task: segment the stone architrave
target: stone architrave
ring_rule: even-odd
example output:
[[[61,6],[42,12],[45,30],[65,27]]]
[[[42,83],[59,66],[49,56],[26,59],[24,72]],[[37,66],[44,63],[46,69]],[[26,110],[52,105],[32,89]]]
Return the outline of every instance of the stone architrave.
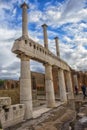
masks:
[[[45,81],[46,91],[46,95],[47,107],[55,107],[55,99],[54,90],[53,83],[52,70],[52,66],[48,64],[45,64]]]
[[[74,99],[73,89],[72,85],[71,72],[67,71],[66,72],[66,83],[68,91],[68,99]]]
[[[29,119],[32,118],[32,96],[31,85],[31,81],[30,66],[30,61],[29,57],[27,57],[23,55],[24,56],[19,57],[21,58],[21,69],[20,84],[20,102],[21,104],[25,104],[25,119]]]
[[[67,102],[67,97],[66,90],[64,77],[64,73],[62,69],[58,69],[58,78],[59,84],[60,96],[60,100],[64,102]]]

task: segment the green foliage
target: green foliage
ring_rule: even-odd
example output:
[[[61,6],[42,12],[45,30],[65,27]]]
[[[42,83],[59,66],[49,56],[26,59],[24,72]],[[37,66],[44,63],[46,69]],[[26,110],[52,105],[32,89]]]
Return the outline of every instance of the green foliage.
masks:
[[[0,86],[4,85],[4,80],[0,80]]]

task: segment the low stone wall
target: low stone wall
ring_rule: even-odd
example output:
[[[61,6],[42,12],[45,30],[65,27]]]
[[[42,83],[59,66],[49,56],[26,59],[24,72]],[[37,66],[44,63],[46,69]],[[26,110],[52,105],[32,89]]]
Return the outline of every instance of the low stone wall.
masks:
[[[0,97],[0,107],[2,108],[4,106],[10,106],[11,104],[11,98],[9,97]]]
[[[11,105],[11,98],[9,97],[0,97],[0,118],[1,124],[4,129],[10,126],[12,126],[19,123],[23,121],[24,118],[25,108],[24,104],[21,104]]]
[[[4,128],[8,128],[6,127],[12,126],[19,123],[23,121],[25,110],[25,108],[23,104],[18,104],[16,105],[12,105],[8,108],[2,109],[0,113],[0,117],[3,129]]]

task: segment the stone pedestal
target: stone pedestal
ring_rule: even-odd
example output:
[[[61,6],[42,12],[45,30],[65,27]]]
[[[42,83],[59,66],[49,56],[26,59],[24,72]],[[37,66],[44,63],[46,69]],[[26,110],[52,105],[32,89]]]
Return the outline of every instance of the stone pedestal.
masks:
[[[67,102],[66,87],[65,86],[64,73],[62,69],[58,69],[58,75],[59,85],[60,93],[60,97],[61,101]]]
[[[66,74],[66,83],[68,91],[68,99],[74,99],[73,89],[72,84],[71,73],[67,71]]]
[[[46,64],[45,67],[45,79],[46,93],[47,107],[55,107],[55,100],[54,89],[53,84],[52,71],[52,66],[48,64]]]
[[[25,119],[33,118],[32,117],[32,97],[31,84],[31,80],[30,67],[30,63],[29,65],[30,59],[29,58],[25,56],[21,56],[21,70],[20,85],[20,102],[21,104],[25,104]]]

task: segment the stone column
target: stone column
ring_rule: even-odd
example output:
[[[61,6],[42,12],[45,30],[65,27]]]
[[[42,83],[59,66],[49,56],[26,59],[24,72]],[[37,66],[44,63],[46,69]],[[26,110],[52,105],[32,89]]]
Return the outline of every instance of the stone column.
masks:
[[[44,24],[41,26],[43,27],[44,39],[44,45],[48,50],[48,41],[47,30],[47,26],[48,25]]]
[[[22,11],[22,36],[27,37],[28,37],[28,17],[27,10],[29,7],[25,2],[21,5]]]
[[[78,89],[78,81],[77,74],[75,74],[73,75],[74,81],[74,88],[76,85]]]
[[[74,99],[74,94],[72,85],[71,72],[67,71],[66,72],[66,83],[68,90],[68,99]]]
[[[55,39],[56,47],[56,51],[57,57],[60,57],[59,45],[58,41],[58,37],[53,38]]]
[[[32,118],[32,96],[31,85],[31,81],[30,66],[30,59],[29,58],[25,56],[21,56],[20,59],[21,57],[21,68],[20,83],[20,103],[25,104],[25,119],[29,119]]]
[[[59,85],[60,93],[60,97],[61,101],[67,102],[66,88],[65,86],[64,73],[62,69],[58,69],[58,77]]]
[[[45,64],[45,79],[46,93],[47,107],[52,107],[50,108],[55,107],[55,99],[54,90],[53,83],[52,70],[52,66],[48,64]]]

